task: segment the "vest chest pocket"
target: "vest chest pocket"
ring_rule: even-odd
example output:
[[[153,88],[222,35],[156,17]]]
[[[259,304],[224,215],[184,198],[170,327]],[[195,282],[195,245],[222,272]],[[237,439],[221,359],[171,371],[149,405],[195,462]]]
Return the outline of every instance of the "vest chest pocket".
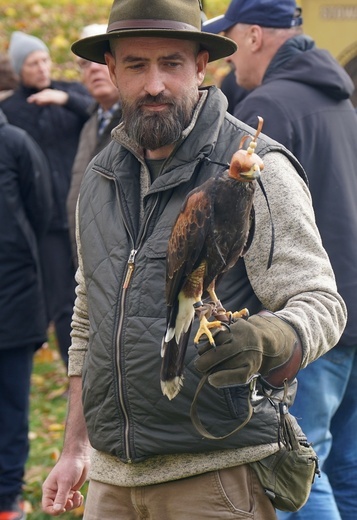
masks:
[[[168,226],[155,230],[146,242],[145,249],[145,254],[147,258],[152,259],[160,259],[165,258],[166,260],[166,255],[169,237],[170,237],[172,226]]]
[[[166,316],[166,299],[165,295],[166,277],[166,254],[168,241],[171,231],[171,225],[167,227],[156,229],[146,242],[141,250],[140,259],[136,268],[138,290],[140,294],[140,315],[162,318]]]

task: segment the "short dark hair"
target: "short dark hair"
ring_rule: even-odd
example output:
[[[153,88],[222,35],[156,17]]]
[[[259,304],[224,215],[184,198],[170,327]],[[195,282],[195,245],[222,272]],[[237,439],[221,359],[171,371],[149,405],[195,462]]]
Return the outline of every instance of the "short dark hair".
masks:
[[[19,82],[19,78],[13,69],[9,58],[6,53],[0,53],[0,91],[9,90],[16,88]]]

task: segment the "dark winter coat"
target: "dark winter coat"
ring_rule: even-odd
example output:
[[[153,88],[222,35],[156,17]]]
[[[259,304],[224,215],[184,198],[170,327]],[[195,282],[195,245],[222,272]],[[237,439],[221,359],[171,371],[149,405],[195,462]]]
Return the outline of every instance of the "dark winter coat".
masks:
[[[234,116],[251,125],[256,124],[258,114],[264,118],[263,132],[286,146],[299,159],[308,176],[318,227],[335,272],[338,288],[347,305],[349,321],[339,344],[354,347],[357,343],[357,196],[357,117],[349,98],[354,88],[350,77],[328,52],[317,48],[312,40],[305,36],[299,36],[287,41],[279,50],[268,67],[262,83],[237,105]]]
[[[76,153],[81,130],[89,115],[88,109],[93,100],[83,85],[78,82],[52,81],[49,88],[61,90],[67,92],[69,96],[67,104],[63,106],[53,104],[42,106],[27,102],[27,98],[38,91],[21,85],[13,95],[4,100],[0,105],[10,123],[27,131],[39,145],[46,156],[50,167],[54,205],[52,219],[50,226],[51,230],[68,229],[66,201],[70,185],[73,161]]]
[[[38,241],[46,230],[51,218],[51,188],[47,161],[38,146],[23,130],[8,124],[4,115],[0,109],[0,349],[14,348],[32,344],[40,346],[46,339],[46,320],[41,285],[41,278],[38,254]]]

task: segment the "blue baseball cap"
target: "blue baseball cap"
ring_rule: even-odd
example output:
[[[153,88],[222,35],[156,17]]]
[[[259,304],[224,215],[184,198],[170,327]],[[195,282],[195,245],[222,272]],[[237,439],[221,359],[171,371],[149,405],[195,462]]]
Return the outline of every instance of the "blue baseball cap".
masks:
[[[209,33],[218,34],[226,31],[238,23],[253,25],[258,25],[263,27],[280,28],[287,28],[302,25],[301,9],[296,6],[295,0],[232,0],[225,14],[204,22],[202,26],[202,30]]]

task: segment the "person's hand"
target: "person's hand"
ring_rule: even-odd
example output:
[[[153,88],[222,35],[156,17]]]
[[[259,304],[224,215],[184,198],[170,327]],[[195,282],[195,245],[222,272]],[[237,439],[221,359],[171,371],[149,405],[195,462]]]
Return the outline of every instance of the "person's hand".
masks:
[[[43,511],[52,516],[57,516],[67,511],[72,510],[81,506],[83,502],[83,496],[79,490],[85,482],[89,468],[89,458],[78,457],[78,458],[61,456],[59,460],[43,484],[42,489],[42,505]]]
[[[283,386],[285,380],[292,381],[300,368],[302,359],[302,350],[300,341],[293,327],[273,314],[268,312],[252,316],[247,320],[239,319],[226,330],[218,332],[214,339],[217,346],[213,347],[208,343],[199,348],[199,356],[195,363],[196,369],[203,374],[209,373],[208,382],[216,388],[228,387],[247,383],[253,375],[259,374],[271,385],[277,387]]]
[[[58,105],[65,105],[68,101],[69,96],[67,92],[59,90],[48,88],[31,95],[27,98],[27,102],[36,104],[42,106],[53,104]]]

